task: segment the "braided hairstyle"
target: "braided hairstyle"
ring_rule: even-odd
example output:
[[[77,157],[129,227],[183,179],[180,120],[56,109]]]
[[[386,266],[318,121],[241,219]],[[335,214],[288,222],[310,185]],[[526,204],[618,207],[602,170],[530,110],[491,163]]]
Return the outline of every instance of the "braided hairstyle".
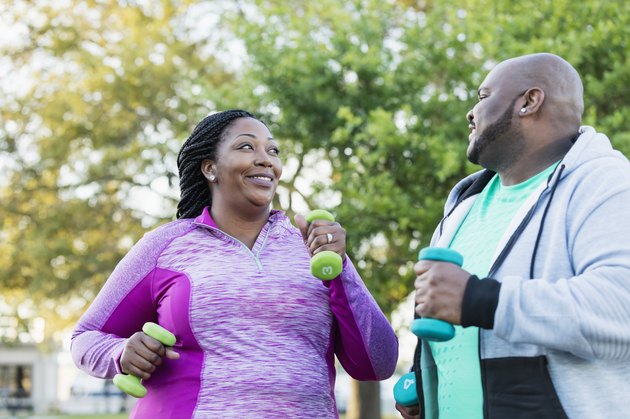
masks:
[[[228,110],[207,116],[197,125],[190,136],[184,143],[178,155],[177,162],[180,181],[180,200],[177,207],[177,218],[192,218],[200,214],[204,207],[211,205],[211,193],[206,179],[201,171],[201,162],[206,159],[216,160],[216,152],[217,146],[223,138],[228,128],[233,121],[240,118],[257,118],[249,112],[241,110]]]

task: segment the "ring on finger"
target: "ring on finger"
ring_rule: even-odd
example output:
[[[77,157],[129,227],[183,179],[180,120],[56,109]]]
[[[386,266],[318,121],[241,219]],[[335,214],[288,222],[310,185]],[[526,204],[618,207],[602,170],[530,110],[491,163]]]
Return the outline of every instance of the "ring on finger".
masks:
[[[333,234],[331,233],[327,233],[326,235],[327,239],[327,243],[330,244],[333,240]]]

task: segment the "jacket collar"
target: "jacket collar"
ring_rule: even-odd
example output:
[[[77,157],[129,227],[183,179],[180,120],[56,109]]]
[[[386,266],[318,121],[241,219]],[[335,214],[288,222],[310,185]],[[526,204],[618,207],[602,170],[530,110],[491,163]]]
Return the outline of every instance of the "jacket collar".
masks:
[[[218,228],[212,217],[210,213],[210,207],[205,207],[200,215],[195,218],[194,222],[197,224],[212,228],[218,230]],[[268,221],[272,223],[280,218],[284,216],[284,211],[277,210],[271,209]]]

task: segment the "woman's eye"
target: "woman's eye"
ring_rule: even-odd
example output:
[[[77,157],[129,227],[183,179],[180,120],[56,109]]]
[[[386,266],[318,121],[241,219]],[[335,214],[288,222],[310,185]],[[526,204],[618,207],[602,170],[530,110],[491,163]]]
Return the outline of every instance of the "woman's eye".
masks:
[[[248,149],[253,150],[253,146],[250,144],[246,143],[239,146],[239,149]]]
[[[479,97],[479,101],[481,101],[486,98],[488,97],[486,95],[482,95],[480,96]]]
[[[278,155],[280,154],[280,150],[278,148],[274,147],[273,147],[269,149],[269,151],[271,154]]]

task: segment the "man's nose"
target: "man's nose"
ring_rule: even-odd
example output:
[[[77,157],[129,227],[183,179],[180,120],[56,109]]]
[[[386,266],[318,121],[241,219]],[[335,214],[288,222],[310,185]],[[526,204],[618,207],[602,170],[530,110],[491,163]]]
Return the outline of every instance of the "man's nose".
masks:
[[[471,123],[472,123],[474,119],[473,110],[472,108],[466,115],[466,117],[470,124]]]

